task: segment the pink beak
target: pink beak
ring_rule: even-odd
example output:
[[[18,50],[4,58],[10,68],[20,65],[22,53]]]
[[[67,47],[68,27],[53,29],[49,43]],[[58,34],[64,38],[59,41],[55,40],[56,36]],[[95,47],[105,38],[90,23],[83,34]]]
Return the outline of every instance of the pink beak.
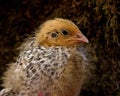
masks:
[[[80,32],[79,31],[76,35],[77,38],[76,39],[78,42],[89,43],[88,39]]]

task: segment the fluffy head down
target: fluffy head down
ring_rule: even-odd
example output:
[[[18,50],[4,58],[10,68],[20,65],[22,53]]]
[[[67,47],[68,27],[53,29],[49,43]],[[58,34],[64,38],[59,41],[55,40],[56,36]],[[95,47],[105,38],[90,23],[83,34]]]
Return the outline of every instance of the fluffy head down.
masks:
[[[36,35],[36,40],[38,44],[46,46],[68,46],[68,47],[76,45],[81,42],[88,43],[88,42],[87,38],[83,35],[77,26],[71,21],[64,19],[58,18],[54,18],[56,19],[46,21],[46,22],[41,25],[38,29]]]

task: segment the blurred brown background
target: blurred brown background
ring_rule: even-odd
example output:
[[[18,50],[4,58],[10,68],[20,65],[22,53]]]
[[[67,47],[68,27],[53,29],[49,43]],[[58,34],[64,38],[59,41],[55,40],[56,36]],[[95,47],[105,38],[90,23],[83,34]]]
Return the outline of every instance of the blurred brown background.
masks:
[[[82,32],[87,36],[90,41],[90,45],[95,51],[95,53],[97,57],[97,62],[95,62],[95,67],[93,79],[89,81],[89,83],[87,87],[82,89],[82,91],[81,96],[120,96],[120,0],[0,0],[0,77],[7,68],[6,64],[14,61],[14,58],[18,53],[15,49],[22,43],[23,39],[27,37],[27,34],[31,34],[34,30],[37,27],[43,22],[48,19],[54,18],[56,17],[60,17],[69,19],[75,22],[79,27]]]

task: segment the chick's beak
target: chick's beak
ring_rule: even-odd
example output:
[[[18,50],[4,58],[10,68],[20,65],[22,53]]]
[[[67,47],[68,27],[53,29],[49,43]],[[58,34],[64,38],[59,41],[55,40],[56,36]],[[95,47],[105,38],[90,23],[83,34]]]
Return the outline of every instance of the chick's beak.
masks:
[[[88,39],[81,33],[79,32],[77,33],[76,34],[76,41],[78,42],[89,43]]]

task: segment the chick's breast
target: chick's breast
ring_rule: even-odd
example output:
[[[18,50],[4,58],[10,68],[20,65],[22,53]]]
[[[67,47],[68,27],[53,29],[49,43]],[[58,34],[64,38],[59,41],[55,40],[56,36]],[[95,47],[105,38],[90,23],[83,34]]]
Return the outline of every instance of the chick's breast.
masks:
[[[17,62],[16,64],[17,68],[15,69],[19,70],[18,69],[24,72],[24,77],[22,82],[24,83],[23,87],[19,94],[21,94],[24,96],[33,96],[29,94],[34,94],[34,96],[37,96],[39,92],[41,92],[46,96],[76,96],[79,94],[79,91],[83,81],[84,75],[84,65],[86,61],[84,58],[83,54],[76,49],[77,48],[72,48],[74,49],[59,46],[55,47],[53,46],[48,48],[41,46],[35,46],[35,44],[32,40],[31,43],[29,45],[28,49],[25,50],[21,52],[20,56],[17,58]],[[75,95],[76,93],[77,95]]]
[[[35,92],[34,94],[39,92],[40,89],[43,93],[44,93],[48,92],[46,90],[50,88],[48,87],[54,84],[54,80],[57,80],[60,76],[65,68],[66,64],[67,65],[69,57],[70,57],[70,51],[69,47],[68,49],[63,47],[57,46],[59,47],[55,47],[53,46],[48,48],[41,46],[35,46],[35,45],[34,41],[31,41],[29,45],[28,49],[25,50],[21,52],[21,53],[17,59],[16,67],[17,65],[17,67],[15,71],[18,70],[24,72],[24,76],[23,80],[25,84],[24,89],[25,94],[27,94],[27,91],[29,88],[29,92],[28,93]],[[20,94],[23,94],[23,93],[22,90]],[[36,94],[35,96],[37,96]]]

